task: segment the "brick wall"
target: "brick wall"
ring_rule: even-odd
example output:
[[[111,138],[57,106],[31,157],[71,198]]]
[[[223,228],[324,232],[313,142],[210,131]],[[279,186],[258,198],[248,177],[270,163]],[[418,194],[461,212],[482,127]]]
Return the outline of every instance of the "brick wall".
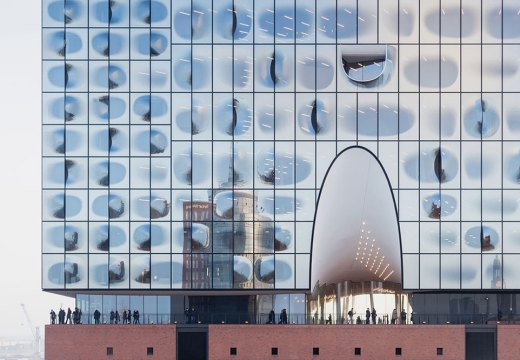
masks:
[[[45,330],[45,360],[91,360],[95,359],[128,360],[149,359],[176,360],[176,325],[170,325],[46,325]],[[113,356],[107,356],[107,347],[113,347]],[[147,347],[153,347],[153,356],[147,356]]]
[[[274,358],[283,359],[311,359],[315,360],[324,359],[411,359],[415,360],[428,359],[457,359],[464,360],[465,354],[465,329],[462,325],[320,325],[209,325],[209,360],[238,359],[245,359],[249,360]],[[271,356],[271,347],[278,347],[278,356]],[[361,348],[361,356],[354,355],[356,346]],[[237,355],[230,355],[230,347],[236,347]],[[319,356],[313,355],[313,347],[319,347]],[[396,347],[401,347],[402,356],[396,356]],[[443,356],[437,356],[437,348],[443,348]]]
[[[464,325],[289,325],[209,325],[208,332],[209,360],[238,359],[311,359],[315,360],[326,359],[411,359],[415,360],[436,359],[464,360],[465,350],[465,330]],[[47,325],[45,331],[46,360],[118,359],[122,360],[147,359],[176,360],[176,325]],[[512,359],[520,353],[520,325],[499,326],[498,341],[499,359]],[[107,347],[113,347],[113,356],[107,356]],[[147,347],[153,347],[153,356],[147,356]],[[272,347],[278,350],[278,356],[271,356]],[[361,348],[361,355],[353,355],[356,347]],[[443,356],[437,356],[437,348],[443,348]],[[236,348],[237,355],[229,355],[232,347]],[[395,355],[396,348],[401,348],[402,356]],[[319,348],[319,355],[313,355],[313,348]]]
[[[518,360],[520,357],[520,325],[497,325],[497,358],[500,360]]]

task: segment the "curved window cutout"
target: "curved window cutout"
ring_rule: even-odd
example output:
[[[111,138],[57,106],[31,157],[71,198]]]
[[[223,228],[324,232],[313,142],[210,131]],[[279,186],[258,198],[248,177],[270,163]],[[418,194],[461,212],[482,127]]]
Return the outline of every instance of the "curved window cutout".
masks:
[[[78,131],[70,130],[71,129],[64,130],[60,129],[53,132],[52,137],[52,141],[53,147],[56,152],[60,154],[70,153],[75,151],[79,149],[82,141],[82,135]]]
[[[169,202],[165,199],[157,196],[152,195],[151,197],[142,197],[137,199],[136,210],[139,216],[146,218],[154,219],[163,218],[169,214],[170,206]]]
[[[293,77],[292,63],[282,51],[277,51],[257,62],[258,64],[258,75],[262,84],[270,88],[281,88],[291,83]]]
[[[125,145],[125,140],[123,134],[116,128],[110,128],[108,129],[104,129],[99,131],[94,134],[94,143],[97,149],[103,152],[116,152],[122,149]],[[67,141],[68,144],[68,138]]]
[[[68,159],[63,162],[61,161],[54,164],[50,167],[48,174],[48,178],[53,182],[62,185],[64,183],[67,185],[76,184],[82,177],[82,172],[80,166],[77,162]]]
[[[79,282],[81,278],[79,274],[80,272],[79,268],[78,263],[72,262],[65,262],[52,265],[49,269],[48,273],[48,277],[51,282],[58,284],[71,284]]]
[[[227,219],[232,219],[233,217],[234,198],[233,191],[224,191],[219,193],[214,197],[215,211],[216,215],[222,218]]]
[[[147,24],[159,22],[165,19],[168,15],[168,10],[164,4],[158,1],[146,0],[139,3],[136,8],[135,16],[142,21]]]
[[[520,28],[518,25],[518,8],[504,5],[501,7],[496,7],[489,10],[484,21],[489,34],[497,39],[518,39],[520,36]]]
[[[237,283],[243,283],[251,281],[253,278],[253,264],[250,259],[245,256],[235,255],[233,256],[233,260],[234,282]]]
[[[208,180],[211,174],[211,160],[208,154],[196,153],[192,154],[190,149],[186,149],[183,153],[176,155],[173,162],[173,173],[178,180],[184,184],[191,185],[191,184],[195,185],[203,183]],[[195,168],[196,166],[196,171],[193,173],[192,163]]]
[[[78,35],[73,32],[69,31],[59,31],[52,34],[49,38],[49,43],[48,45],[53,52],[62,57],[66,57],[64,56],[75,53],[81,50],[82,46],[82,40]]]
[[[126,7],[122,4],[114,0],[110,0],[97,3],[94,8],[94,13],[97,20],[102,23],[109,24],[116,24],[120,23],[125,20],[127,14],[126,11]]]
[[[150,153],[153,154],[159,154],[164,153],[167,147],[168,143],[168,141],[165,135],[160,132],[156,130],[151,130],[150,133]]]
[[[61,0],[60,1],[56,1],[49,4],[48,9],[49,16],[54,20],[60,22],[64,22],[65,24],[69,24],[78,19],[82,16],[83,8],[81,2],[73,0],[69,0],[65,1]]]
[[[169,262],[159,262],[153,261],[151,267],[152,276],[151,280],[152,282],[152,287],[170,287],[170,269],[171,265],[176,265]]]
[[[92,40],[92,45],[95,51],[102,55],[106,57],[115,55],[119,53],[123,47],[124,39],[121,35],[114,33],[103,32],[95,36]]]
[[[94,167],[93,176],[98,184],[102,186],[107,186],[119,183],[125,179],[126,175],[126,167],[123,165],[113,161],[103,161],[99,163]]]
[[[55,100],[54,100],[51,106],[53,116],[57,118],[61,118],[68,122],[73,121],[80,112],[81,108],[80,100],[76,97],[71,95],[66,95]]]
[[[343,68],[349,80],[357,84],[368,86],[373,86],[378,85],[378,79],[382,79],[386,69],[388,60],[388,45],[343,45],[341,49],[342,51],[342,60]]]
[[[487,138],[496,134],[500,126],[500,121],[498,112],[486,101],[480,99],[475,102],[474,106],[467,111],[465,115],[465,128],[468,134],[477,138]]]
[[[373,154],[364,148],[358,147],[351,147],[340,153],[329,168],[322,185],[315,215],[312,244],[311,289],[317,284],[321,285],[338,284],[344,281],[385,281],[401,284],[401,248],[398,218],[391,185],[381,165]]]
[[[134,103],[133,108],[134,113],[140,116],[143,121],[150,122],[152,118],[160,117],[165,114],[168,110],[168,105],[164,99],[158,96],[151,95],[145,95],[136,99]]]
[[[140,268],[139,266],[138,274],[135,278],[135,281],[145,284],[150,284],[151,282],[151,271],[147,268],[143,268],[143,266],[141,266]],[[136,265],[136,269],[138,268]]]
[[[449,151],[447,149],[437,148],[430,152],[424,151],[421,154],[421,176],[420,181],[429,182],[445,183],[455,179],[459,170],[459,164],[457,158]]]
[[[438,9],[425,15],[425,19],[424,21],[428,29],[434,34],[439,35],[439,24],[440,26],[440,35],[444,37],[453,37],[451,38],[467,37],[473,34],[477,28],[477,21],[475,12],[471,8],[470,6],[465,6],[462,12],[459,6],[442,6],[442,12],[439,13]],[[478,19],[478,26],[480,29],[480,19]],[[439,16],[441,16],[440,23],[439,20]]]
[[[124,230],[120,227],[113,224],[108,225],[103,225],[99,226],[96,230],[95,237],[95,245],[98,250],[103,251],[107,251],[111,248],[119,246],[125,243],[126,239],[126,235]]]
[[[275,264],[275,258],[273,255],[269,255],[256,259],[254,267],[256,281],[257,280],[264,283],[270,284],[274,284],[275,276],[277,281],[283,281],[289,279],[292,275],[292,271],[291,266],[282,260],[278,259]]]
[[[65,64],[56,66],[50,69],[48,73],[48,78],[51,83],[52,84],[57,87],[71,89],[77,86],[79,82],[80,78],[80,72],[71,64],[67,63]]]
[[[311,162],[304,158],[297,156],[295,161],[294,155],[289,153],[278,152],[275,157],[274,149],[270,149],[259,152],[257,158],[257,175],[263,183],[271,185],[289,185],[297,183],[306,179],[311,174]]]
[[[252,111],[248,105],[242,103],[238,100],[234,98],[232,102],[226,103],[219,107],[216,118],[218,130],[223,133],[234,136],[242,135],[248,132],[252,125]]]
[[[233,39],[238,40],[247,37],[252,27],[252,11],[236,6],[233,1],[228,3],[225,8],[220,9],[216,18],[216,29],[224,39]]]
[[[189,7],[181,9],[174,15],[173,22],[173,26],[176,33],[182,38],[186,40],[196,40],[201,38],[209,32],[211,27],[211,19],[213,15],[210,10],[209,13],[205,8],[205,7],[193,2],[191,8]]]
[[[260,14],[258,18],[258,24],[259,30],[271,38],[275,36],[284,39],[300,39],[308,37],[314,24],[314,13],[298,5],[295,10],[293,7],[287,7],[277,6],[275,11],[267,9]]]
[[[494,250],[498,245],[500,240],[497,231],[492,228],[488,226],[483,225],[470,228],[466,233],[465,238],[465,244],[473,248],[478,249],[485,252]]]
[[[282,251],[286,250],[291,246],[292,240],[292,235],[291,231],[288,230],[283,228],[280,224],[275,224],[275,236],[274,247],[275,251]]]
[[[193,251],[200,251],[208,248],[210,244],[210,228],[206,225],[199,223],[191,223],[191,246]]]
[[[92,207],[93,212],[99,216],[103,217],[114,218],[119,218],[124,214],[125,210],[125,204],[121,198],[117,195],[112,194],[110,195],[103,195],[98,197],[94,199]]]
[[[125,84],[126,80],[126,75],[125,71],[118,66],[114,65],[105,66],[97,70],[95,74],[95,81],[97,85],[103,88],[115,89]]]
[[[137,246],[139,250],[147,251],[151,251],[152,247],[157,247],[163,244],[167,241],[165,232],[162,227],[157,225],[151,224],[144,224],[136,228],[133,235],[134,242]]]
[[[298,73],[297,77],[299,84],[309,90],[321,90],[326,88],[334,81],[335,69],[333,65],[330,61],[324,58],[312,59],[306,57],[304,58],[298,59]]]
[[[355,38],[357,33],[357,11],[354,9],[336,9],[336,7],[332,7],[324,10],[317,18],[319,31],[329,38],[336,40],[337,39]]]
[[[411,60],[404,65],[404,73],[407,79],[413,84],[431,88],[446,88],[452,85],[457,81],[459,73],[458,62],[452,59],[451,60],[448,55],[441,59],[437,57],[422,57],[420,61],[420,66],[418,60]]]
[[[182,111],[177,115],[176,119],[177,125],[180,129],[186,133],[190,133],[193,135],[197,135],[204,132],[208,127],[210,121],[208,112],[203,104],[197,99],[192,99],[191,112],[189,109]]]
[[[136,228],[134,232],[134,241],[139,249],[145,251],[150,251],[151,249],[151,226],[153,226],[149,224],[145,224]]]
[[[295,209],[301,209],[303,205],[301,201],[290,196],[283,196],[278,194],[274,197],[259,197],[258,201],[257,201],[261,208],[261,211],[270,214],[285,215],[294,213]]]
[[[140,54],[155,57],[161,55],[167,49],[168,43],[168,39],[164,35],[157,33],[152,32],[151,34],[142,34],[136,37],[137,47]]]
[[[507,156],[507,174],[510,181],[514,183],[520,184],[520,154],[512,154],[514,155]]]
[[[109,282],[110,284],[117,283],[124,281],[125,275],[125,262],[114,257],[110,257],[110,263],[108,269],[108,274]]]
[[[73,226],[67,225],[64,228],[64,243],[65,251],[74,251],[78,249],[78,244],[79,232],[77,228]]]
[[[69,218],[77,215],[80,213],[82,206],[82,202],[80,198],[72,195],[57,194],[50,201],[50,208],[52,213],[55,218],[62,219]]]
[[[403,107],[399,109],[397,104],[388,103],[390,104],[380,104],[379,111],[378,122],[368,122],[358,121],[357,116],[351,116],[348,111],[345,111],[343,117],[343,122],[346,129],[353,134],[358,133],[363,135],[376,137],[379,136],[393,136],[405,133],[413,127],[415,123],[414,115],[407,109]],[[362,111],[379,108],[376,103],[367,103],[365,107],[361,107],[360,110]]]
[[[307,105],[300,111],[299,118],[299,127],[305,132],[313,135],[325,132],[328,124],[328,120],[327,116],[329,113],[325,107],[325,104],[320,100],[314,100],[311,104]]]
[[[434,219],[441,219],[441,217],[445,217],[450,215],[454,213],[457,207],[457,202],[455,198],[449,195],[445,194],[441,195],[437,193],[429,196],[423,199],[423,210],[427,213],[429,218]]]
[[[177,85],[184,90],[200,89],[209,84],[211,79],[210,74],[209,66],[207,62],[198,60],[192,61],[192,56],[189,52],[188,54],[179,59],[174,66],[174,70],[173,77]]]
[[[64,169],[64,179],[66,184],[74,183],[77,178],[78,180],[78,168],[73,160],[65,160]]]
[[[118,118],[123,115],[126,109],[126,105],[125,101],[117,97],[109,95],[104,95],[94,100],[96,105],[93,110],[98,117],[103,120],[110,120]]]

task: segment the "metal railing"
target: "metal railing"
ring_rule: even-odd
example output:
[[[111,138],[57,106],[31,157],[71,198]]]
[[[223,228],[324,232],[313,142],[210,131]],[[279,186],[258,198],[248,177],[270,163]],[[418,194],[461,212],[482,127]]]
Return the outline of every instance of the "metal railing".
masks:
[[[502,317],[492,314],[407,314],[406,319],[402,320],[399,313],[397,319],[392,320],[392,314],[380,314],[374,319],[363,316],[356,314],[351,318],[339,318],[333,315],[323,318],[313,315],[299,313],[295,314],[287,313],[287,324],[326,325],[357,325],[376,324],[380,325],[407,324],[480,324],[499,323],[503,324],[514,323],[520,323],[520,315],[514,315],[510,314]],[[270,322],[269,313],[261,313],[254,315],[243,313],[199,312],[195,311],[194,313],[184,314],[142,314],[137,318],[131,317],[129,321],[123,320],[121,315],[118,322],[110,318],[110,314],[101,314],[99,324],[117,324],[124,325],[145,324],[282,324],[279,314],[275,314],[275,322]],[[82,313],[81,324],[94,324],[95,320],[92,313]]]

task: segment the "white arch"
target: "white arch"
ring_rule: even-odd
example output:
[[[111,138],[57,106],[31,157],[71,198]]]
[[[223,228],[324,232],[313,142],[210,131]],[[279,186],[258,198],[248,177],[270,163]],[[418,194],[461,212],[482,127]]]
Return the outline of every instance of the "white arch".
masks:
[[[351,147],[339,154],[332,164],[323,183],[316,211],[313,236],[311,272],[311,290],[319,280],[320,285],[338,283],[348,280],[353,281],[386,281],[401,283],[401,252],[399,228],[391,187],[382,166],[372,153],[362,147]]]

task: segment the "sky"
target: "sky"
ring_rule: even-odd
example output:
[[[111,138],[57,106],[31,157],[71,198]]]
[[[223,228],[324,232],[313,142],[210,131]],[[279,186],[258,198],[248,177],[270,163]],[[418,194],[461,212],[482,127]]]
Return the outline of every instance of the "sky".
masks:
[[[41,114],[41,21],[40,0],[1,0],[0,5],[0,193],[0,307],[2,314],[0,324],[0,338],[19,339],[31,339],[31,332],[20,305],[24,303],[34,326],[39,326],[42,334],[44,324],[48,323],[50,308],[58,309],[62,305],[66,307],[75,305],[72,298],[41,292]]]

